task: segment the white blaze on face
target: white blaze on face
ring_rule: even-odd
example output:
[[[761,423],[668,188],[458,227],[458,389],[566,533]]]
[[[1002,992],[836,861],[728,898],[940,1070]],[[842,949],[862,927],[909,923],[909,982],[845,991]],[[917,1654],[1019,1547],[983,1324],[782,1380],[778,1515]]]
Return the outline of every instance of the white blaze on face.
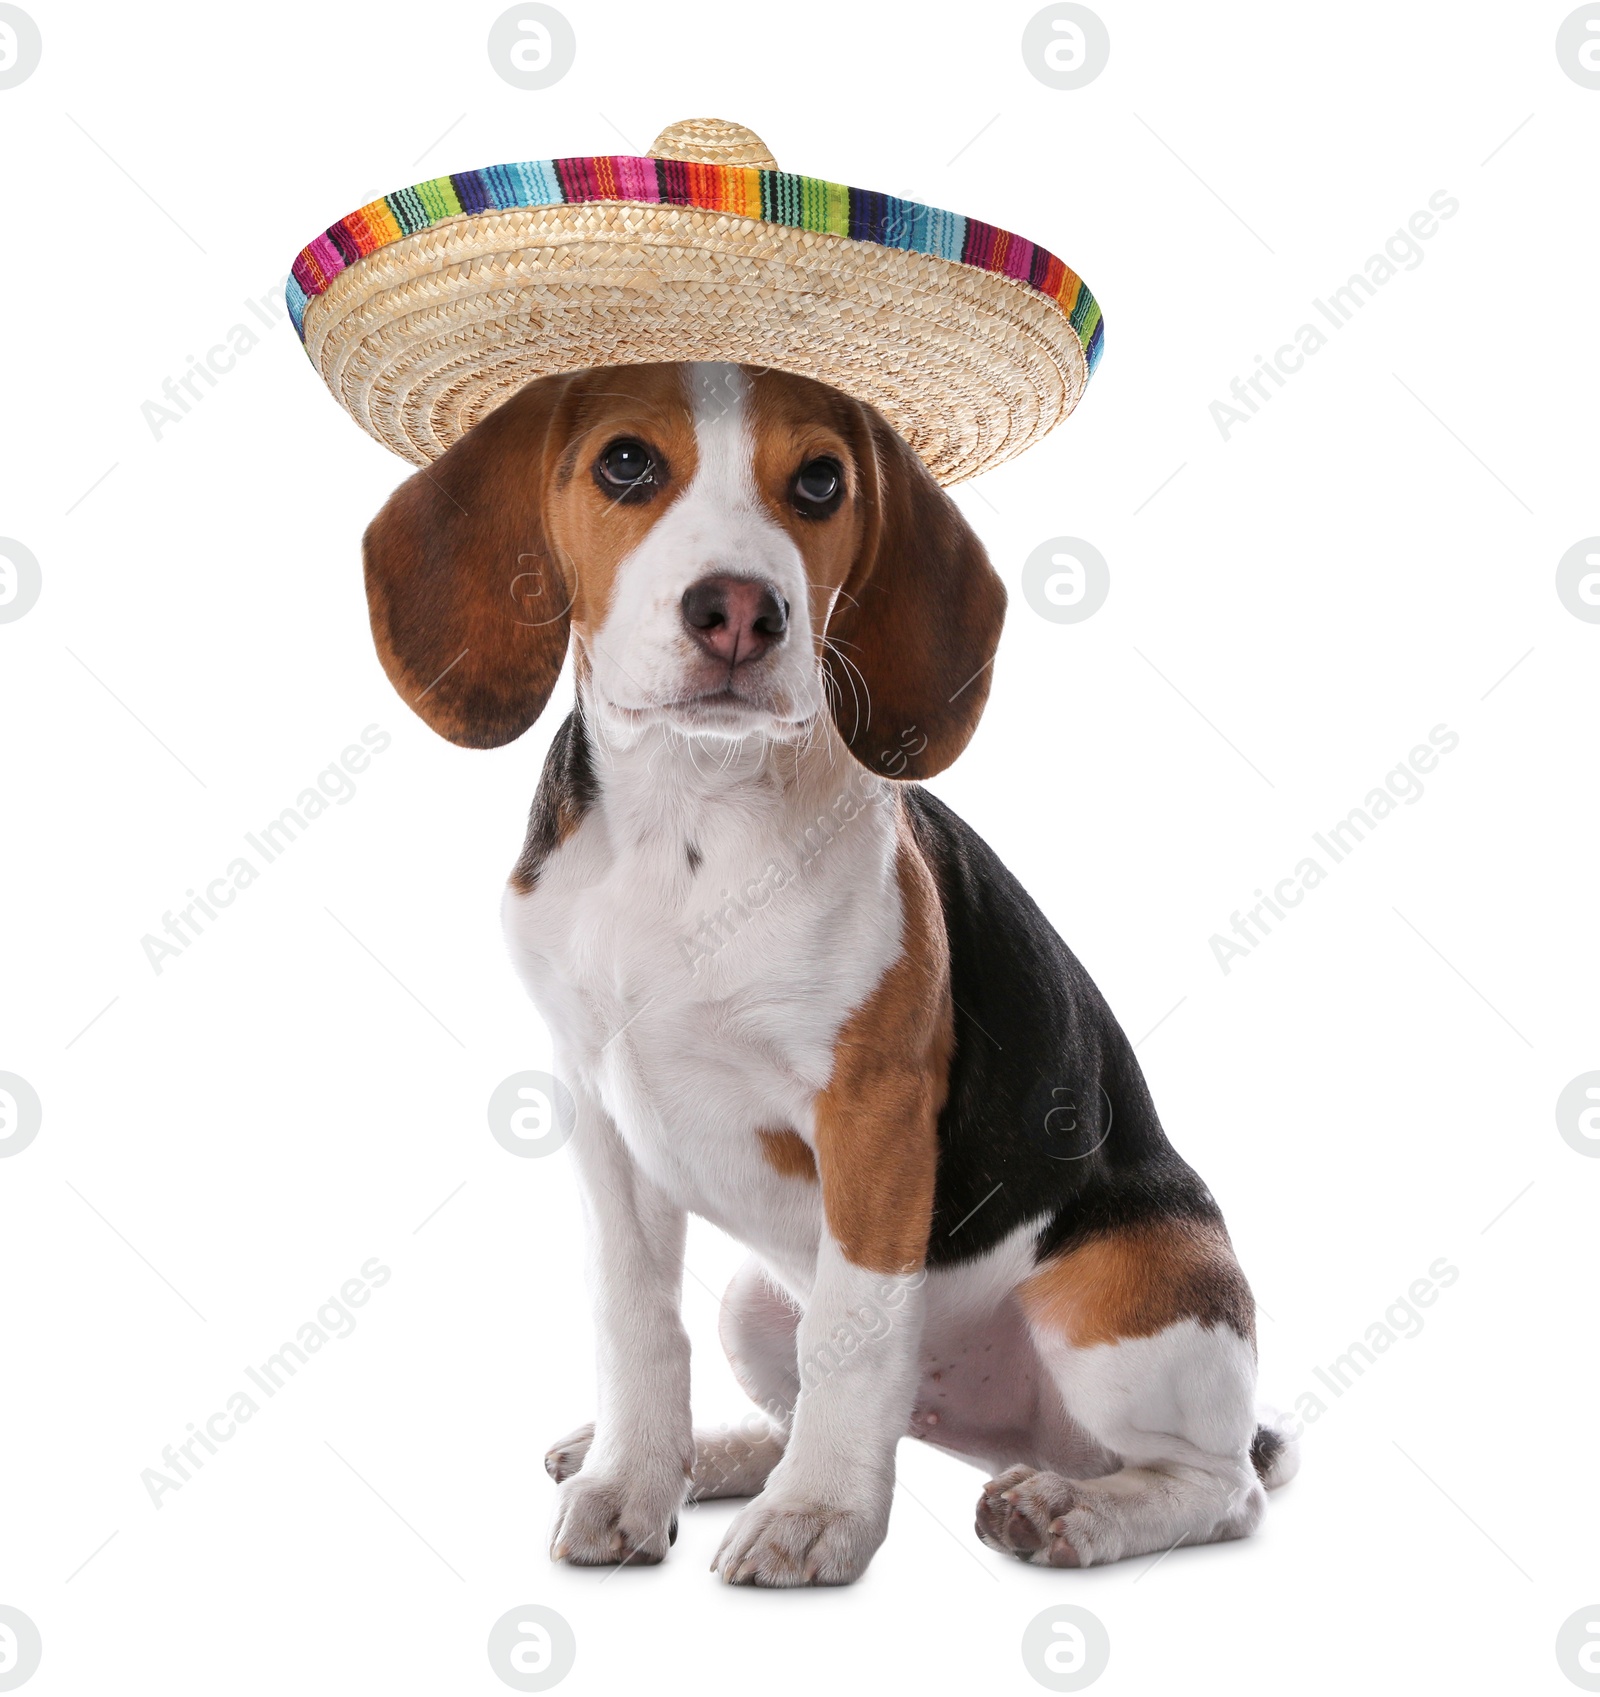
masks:
[[[725,684],[685,628],[680,606],[686,589],[708,575],[729,575],[771,585],[789,605],[788,638],[762,660],[742,668],[737,687],[752,703],[746,724],[729,719],[725,731],[742,733],[810,720],[821,708],[821,690],[813,654],[805,562],[799,548],[763,505],[752,475],[754,443],[747,406],[750,382],[736,364],[701,362],[684,366],[684,379],[693,413],[698,463],[691,484],[672,498],[643,541],[619,565],[609,611],[593,642],[593,682],[601,704],[638,711],[669,706]]]

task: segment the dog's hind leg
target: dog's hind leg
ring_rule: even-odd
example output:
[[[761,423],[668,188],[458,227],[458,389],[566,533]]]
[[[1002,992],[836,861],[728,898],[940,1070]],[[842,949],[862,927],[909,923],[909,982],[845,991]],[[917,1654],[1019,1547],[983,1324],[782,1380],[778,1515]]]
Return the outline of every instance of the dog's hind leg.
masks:
[[[1118,1229],[1076,1244],[1042,1267],[1018,1292],[1043,1367],[1054,1382],[1071,1417],[1121,1463],[1115,1471],[1085,1479],[1027,1465],[1010,1468],[986,1485],[978,1506],[977,1531],[986,1544],[1039,1565],[1082,1566],[1247,1535],[1260,1523],[1266,1501],[1261,1472],[1278,1482],[1293,1470],[1280,1433],[1270,1470],[1256,1466],[1255,1361],[1253,1303],[1220,1223],[1176,1220]]]
[[[800,1312],[772,1283],[753,1256],[734,1274],[723,1299],[718,1331],[734,1374],[758,1408],[733,1426],[695,1430],[696,1457],[691,1492],[692,1501],[757,1496],[784,1452],[799,1387],[796,1335]]]
[[[782,1455],[799,1386],[795,1334],[799,1313],[769,1281],[754,1257],[733,1276],[723,1300],[719,1332],[734,1373],[759,1409],[732,1426],[694,1430],[695,1461],[688,1494],[690,1501],[756,1496]],[[545,1469],[558,1483],[580,1471],[595,1430],[591,1422],[555,1444],[545,1456]]]

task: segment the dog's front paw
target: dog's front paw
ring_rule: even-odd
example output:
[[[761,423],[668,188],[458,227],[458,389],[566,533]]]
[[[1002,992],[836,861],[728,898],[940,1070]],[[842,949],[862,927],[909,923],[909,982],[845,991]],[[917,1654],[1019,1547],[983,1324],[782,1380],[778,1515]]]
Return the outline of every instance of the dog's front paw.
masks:
[[[774,1587],[848,1584],[861,1576],[887,1532],[887,1504],[882,1512],[778,1498],[769,1501],[770,1493],[760,1497],[734,1520],[711,1567],[727,1583]]]
[[[562,1487],[550,1540],[551,1559],[581,1566],[616,1565],[651,1565],[661,1562],[678,1534],[677,1510],[688,1481],[680,1475],[672,1492],[621,1479],[598,1476],[585,1472],[569,1478]]]

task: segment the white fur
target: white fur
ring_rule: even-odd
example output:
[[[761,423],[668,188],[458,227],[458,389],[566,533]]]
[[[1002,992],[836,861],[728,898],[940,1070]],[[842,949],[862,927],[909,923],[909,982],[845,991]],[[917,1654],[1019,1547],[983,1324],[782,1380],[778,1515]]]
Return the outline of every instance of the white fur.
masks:
[[[666,1554],[671,1520],[681,1501],[695,1455],[689,1416],[689,1345],[679,1314],[686,1215],[639,1172],[581,1078],[574,1091],[579,1115],[572,1142],[589,1211],[588,1275],[595,1319],[600,1407],[595,1439],[581,1473],[565,1482],[551,1536],[552,1554],[587,1566],[634,1555],[657,1561]]]
[[[556,1039],[558,1067],[580,1102],[574,1146],[591,1219],[601,1406],[584,1470],[566,1481],[554,1545],[561,1548],[593,1474],[600,1518],[614,1508],[623,1456],[640,1454],[637,1492],[652,1554],[683,1493],[688,1417],[687,1355],[675,1315],[684,1215],[691,1208],[751,1246],[807,1311],[807,1331],[822,1344],[878,1277],[848,1266],[827,1233],[816,1183],[777,1177],[756,1133],[789,1129],[811,1141],[815,1099],[830,1077],[838,1030],[898,954],[901,928],[891,791],[827,740],[821,757],[762,735],[707,740],[639,711],[674,699],[696,654],[683,637],[677,605],[687,584],[715,569],[768,578],[791,603],[791,634],[776,656],[774,696],[814,721],[822,702],[807,624],[804,561],[753,495],[741,380],[696,393],[698,468],[695,479],[619,570],[612,608],[594,645],[593,720],[604,797],[525,896],[508,890],[504,917],[514,960]],[[759,1524],[730,1543],[729,1578],[778,1558],[793,1515],[828,1513],[831,1531],[815,1559],[846,1578],[863,1569],[886,1526],[895,1440],[905,1431],[915,1380],[917,1295],[910,1293],[893,1343],[824,1376],[803,1404]]]
[[[802,556],[752,488],[746,380],[731,366],[691,368],[698,457],[696,476],[619,567],[612,604],[592,642],[585,699],[601,797],[524,894],[510,888],[502,911],[513,960],[556,1040],[557,1068],[579,1103],[573,1149],[589,1219],[599,1385],[596,1425],[551,1457],[563,1483],[551,1548],[572,1561],[659,1559],[694,1468],[687,1343],[678,1315],[686,1213],[693,1210],[751,1247],[766,1275],[792,1297],[799,1320],[751,1274],[736,1279],[726,1304],[735,1332],[747,1317],[753,1348],[729,1353],[766,1414],[751,1431],[706,1435],[694,1486],[702,1496],[766,1487],[734,1523],[715,1562],[724,1579],[777,1584],[848,1581],[862,1571],[887,1528],[897,1440],[909,1431],[985,1464],[1070,1468],[1093,1496],[1073,1523],[1087,1561],[1250,1529],[1261,1508],[1248,1457],[1254,1365],[1240,1339],[1185,1323],[1153,1338],[1082,1351],[1027,1334],[1013,1291],[1033,1269],[1031,1225],[963,1267],[895,1280],[850,1265],[828,1231],[817,1183],[775,1172],[757,1132],[791,1130],[814,1145],[813,1103],[829,1079],[839,1030],[898,954],[902,931],[892,786],[852,762],[823,708]],[[715,570],[772,581],[791,605],[789,636],[763,663],[748,708],[709,726],[675,709],[703,660],[683,631],[678,605],[688,584]]]
[[[1265,1493],[1248,1456],[1255,1429],[1255,1357],[1249,1343],[1225,1326],[1209,1328],[1185,1319],[1153,1335],[1078,1349],[1050,1333],[1036,1332],[1035,1344],[1074,1418],[1122,1462],[1119,1471],[1073,1485],[1074,1506],[1065,1514],[1065,1532],[1084,1566],[1164,1550],[1181,1541],[1201,1543],[1245,1535],[1257,1526],[1265,1507]]]
[[[759,1496],[731,1525],[712,1565],[726,1581],[841,1583],[858,1577],[885,1536],[893,1492],[895,1449],[908,1424],[916,1385],[923,1299],[920,1278],[879,1275],[851,1265],[824,1231],[816,1257],[815,1274],[797,1335],[800,1390],[786,1450]],[[890,1316],[889,1326],[861,1333],[849,1319],[863,1310]]]
[[[830,1077],[837,1031],[897,954],[901,915],[893,864],[893,823],[881,783],[843,763],[835,772],[803,765],[797,777],[786,751],[738,745],[721,759],[659,727],[624,750],[601,751],[605,800],[545,868],[529,896],[508,890],[503,909],[513,958],[556,1039],[560,1066],[588,1091],[643,1174],[677,1207],[694,1209],[761,1253],[798,1297],[808,1293],[823,1218],[816,1185],[779,1183],[755,1133],[790,1129],[810,1139],[814,1099]],[[749,892],[775,864],[784,880],[754,903]],[[725,915],[722,944],[703,938],[706,913]],[[697,876],[688,867],[687,845],[702,856]],[[838,823],[841,795],[853,817]],[[743,912],[729,914],[725,891]],[[816,825],[830,819],[826,842]]]
[[[765,510],[752,479],[752,443],[745,405],[750,381],[735,364],[699,363],[684,367],[696,432],[697,464],[693,479],[619,568],[606,617],[591,639],[593,701],[601,731],[614,746],[631,741],[662,707],[678,699],[698,652],[684,629],[679,610],[684,591],[703,577],[719,573],[759,580],[775,587],[790,607],[788,640],[761,673],[757,699],[750,712],[723,713],[696,729],[738,736],[757,730],[774,737],[813,721],[822,707],[822,687],[814,660],[806,562],[793,541]]]

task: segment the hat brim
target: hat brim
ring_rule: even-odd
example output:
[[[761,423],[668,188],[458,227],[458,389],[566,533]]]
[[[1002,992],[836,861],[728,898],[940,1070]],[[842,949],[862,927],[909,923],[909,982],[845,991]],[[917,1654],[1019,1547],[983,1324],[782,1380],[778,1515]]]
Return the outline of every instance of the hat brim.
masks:
[[[507,165],[437,179],[384,197],[340,221],[300,253],[288,283],[289,307],[308,354],[335,396],[369,434],[417,466],[437,458],[491,410],[536,377],[597,366],[694,360],[728,360],[791,371],[826,382],[876,406],[945,485],[998,466],[1043,436],[1076,406],[1104,343],[1099,308],[1080,278],[1050,253],[1007,231],[917,203],[777,171],[628,156],[608,156]]]

